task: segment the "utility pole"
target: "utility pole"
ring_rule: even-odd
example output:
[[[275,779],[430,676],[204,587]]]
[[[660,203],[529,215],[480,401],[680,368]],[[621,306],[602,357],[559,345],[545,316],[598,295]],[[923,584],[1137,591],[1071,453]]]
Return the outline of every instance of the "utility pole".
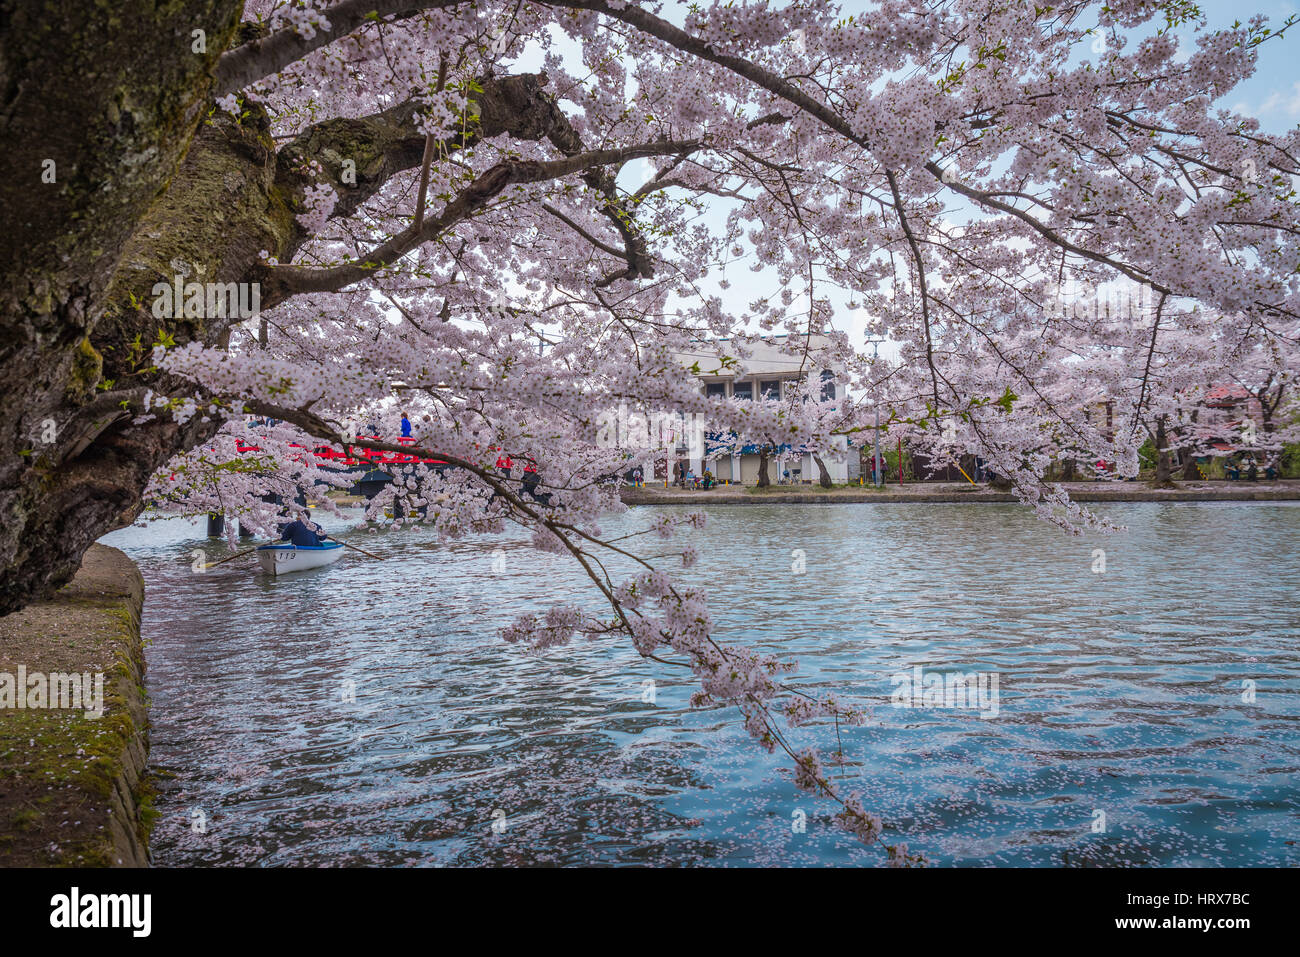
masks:
[[[873,396],[873,404],[875,408],[875,426],[873,468],[873,483],[878,489],[882,484],[882,470],[879,443],[879,432],[880,428],[879,417],[879,400]],[[884,339],[876,337],[868,337],[867,341],[873,346],[873,368],[878,352],[878,345]]]

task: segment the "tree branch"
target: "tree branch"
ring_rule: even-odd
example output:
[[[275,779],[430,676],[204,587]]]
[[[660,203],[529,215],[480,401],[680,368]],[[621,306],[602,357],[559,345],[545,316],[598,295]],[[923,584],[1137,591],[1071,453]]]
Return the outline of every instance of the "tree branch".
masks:
[[[452,227],[479,212],[508,186],[547,181],[595,167],[619,164],[635,158],[692,151],[700,146],[700,141],[667,141],[624,148],[592,151],[553,161],[532,161],[510,160],[497,164],[479,176],[435,217],[425,221],[418,230],[409,228],[371,251],[362,262],[321,269],[290,266],[262,267],[262,309],[268,309],[293,295],[311,292],[333,292],[375,275],[424,242],[432,241]]]
[[[466,0],[343,0],[323,11],[330,24],[330,30],[318,29],[312,37],[304,37],[293,27],[283,28],[264,38],[252,40],[222,55],[216,65],[216,97],[236,92],[255,82],[280,71],[314,51],[351,33],[370,22],[389,17],[404,19],[426,11],[455,6]]]

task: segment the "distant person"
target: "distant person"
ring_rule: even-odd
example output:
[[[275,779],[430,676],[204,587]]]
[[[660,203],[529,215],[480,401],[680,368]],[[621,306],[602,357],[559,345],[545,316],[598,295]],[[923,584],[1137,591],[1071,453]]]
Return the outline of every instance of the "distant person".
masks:
[[[302,518],[289,523],[281,527],[280,541],[289,541],[296,547],[317,547],[321,545],[321,539],[329,537],[318,534],[318,527],[310,522],[310,512],[307,508],[302,511]]]
[[[510,479],[513,465],[512,459],[506,454],[503,451],[498,457],[495,464],[498,469],[506,479]]]
[[[401,436],[404,438],[409,438],[412,434],[412,427],[407,414],[403,411],[401,421]]]
[[[538,493],[537,490],[540,485],[540,475],[531,467],[526,467],[522,482],[522,491],[536,501],[545,506],[550,506],[551,493]]]

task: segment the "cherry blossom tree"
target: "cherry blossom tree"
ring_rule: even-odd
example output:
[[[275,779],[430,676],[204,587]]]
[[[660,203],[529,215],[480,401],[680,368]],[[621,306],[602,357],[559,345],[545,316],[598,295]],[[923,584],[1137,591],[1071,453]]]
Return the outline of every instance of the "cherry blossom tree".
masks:
[[[211,0],[160,6],[133,0],[90,6],[17,2],[0,41],[7,102],[0,116],[13,172],[2,180],[4,280],[0,280],[0,611],[11,611],[67,581],[90,543],[152,502],[242,515],[258,529],[274,519],[266,496],[335,482],[301,452],[323,443],[345,451],[369,425],[390,437],[407,410],[416,443],[369,441],[367,447],[446,462],[404,466],[369,514],[423,506],[426,521],[449,538],[525,525],[536,547],[568,555],[589,574],[606,611],[564,606],[518,620],[505,637],[541,649],[584,636],[627,636],[641,653],[691,670],[701,683],[696,702],[734,704],[759,743],[789,752],[797,782],[840,802],[844,826],[872,841],[882,826],[782,730],[814,719],[861,720],[861,712],[833,698],[810,699],[781,679],[791,666],[719,639],[702,594],[600,531],[601,515],[623,508],[610,478],[636,460],[597,441],[601,414],[621,402],[707,418],[712,427],[814,450],[870,427],[860,402],[828,416],[817,401],[742,404],[712,401],[674,357],[699,339],[831,336],[844,384],[890,409],[890,424],[979,453],[1044,518],[1072,531],[1097,520],[1043,478],[1057,448],[1086,449],[1135,472],[1141,424],[1176,415],[1180,395],[1205,380],[1208,354],[1251,354],[1254,384],[1292,367],[1298,326],[1297,131],[1279,136],[1215,104],[1254,70],[1261,47],[1285,33],[1259,19],[1214,30],[1188,0],[1031,3],[883,0],[849,12],[826,0],[668,5],[617,0]],[[1119,332],[1096,316],[1058,309],[1061,288],[1132,282],[1154,305]],[[848,297],[897,348],[897,360],[871,360],[834,331],[835,304]],[[494,467],[503,452],[536,468],[540,499]],[[1086,397],[1120,400],[1122,421],[1107,433],[1087,417]],[[742,307],[726,289],[741,269],[759,274]],[[614,554],[639,568],[618,580],[603,561]],[[675,521],[662,517],[645,534],[671,538]]]

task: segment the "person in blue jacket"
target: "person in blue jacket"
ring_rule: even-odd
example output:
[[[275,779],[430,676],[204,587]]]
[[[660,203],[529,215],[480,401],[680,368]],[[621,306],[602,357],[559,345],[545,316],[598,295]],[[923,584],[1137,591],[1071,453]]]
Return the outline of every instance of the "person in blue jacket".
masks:
[[[319,535],[316,528],[310,521],[310,510],[304,509],[301,519],[289,523],[281,527],[281,541],[290,541],[294,546],[309,547],[317,547],[321,545],[321,540],[329,536]]]
[[[407,414],[403,411],[401,422],[401,437],[410,437],[412,433],[412,427]]]

